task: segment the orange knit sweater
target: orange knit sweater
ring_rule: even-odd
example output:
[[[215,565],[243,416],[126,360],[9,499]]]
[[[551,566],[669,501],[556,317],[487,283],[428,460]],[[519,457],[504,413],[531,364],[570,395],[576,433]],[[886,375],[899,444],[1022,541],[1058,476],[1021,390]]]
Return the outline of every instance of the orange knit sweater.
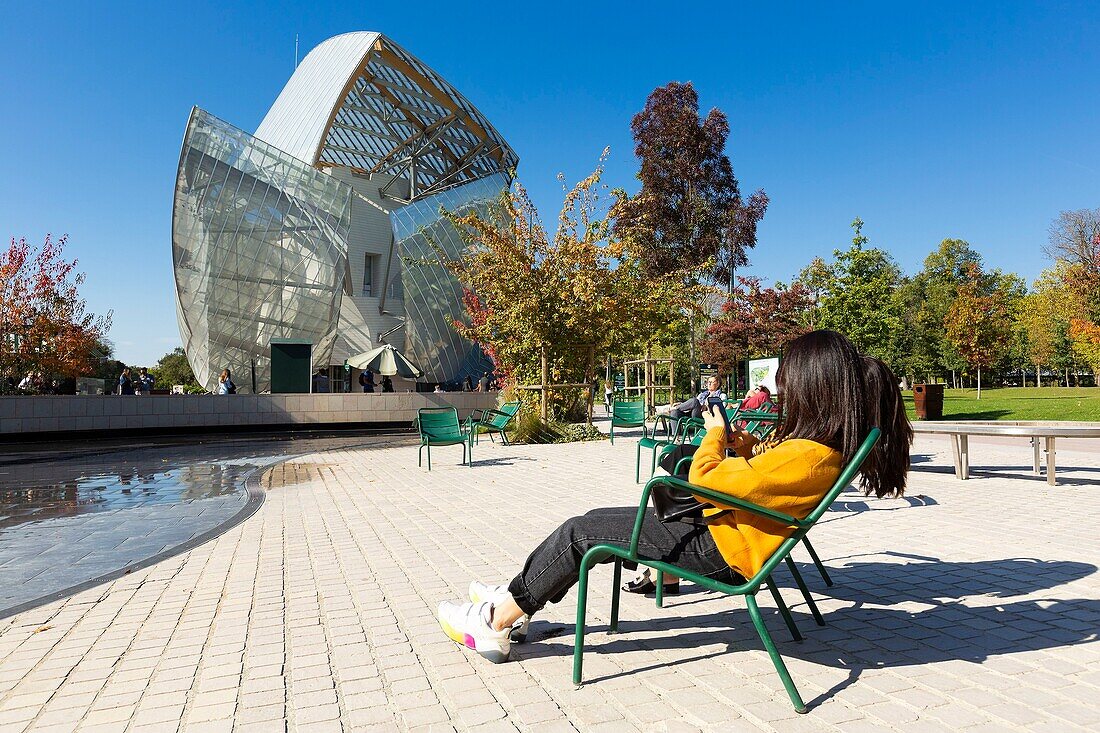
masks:
[[[842,456],[838,451],[816,442],[800,439],[788,439],[749,459],[739,457],[727,458],[725,432],[721,427],[708,431],[692,460],[689,481],[798,518],[806,517],[838,478],[842,465]],[[793,533],[793,527],[735,508],[709,526],[717,547],[728,564],[745,578],[751,578],[780,544]],[[705,511],[709,516],[729,506]]]

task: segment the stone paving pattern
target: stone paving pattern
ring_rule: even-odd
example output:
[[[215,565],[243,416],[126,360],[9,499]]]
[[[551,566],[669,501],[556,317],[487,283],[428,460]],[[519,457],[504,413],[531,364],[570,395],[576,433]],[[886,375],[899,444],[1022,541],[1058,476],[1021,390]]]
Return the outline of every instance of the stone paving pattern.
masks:
[[[0,621],[0,730],[205,731],[471,730],[620,731],[1080,731],[1100,729],[1100,548],[1093,519],[1100,509],[1100,455],[1059,448],[1059,487],[1029,475],[1027,445],[982,445],[969,483],[954,479],[947,441],[927,436],[918,442],[908,499],[875,501],[847,492],[812,535],[837,584],[826,589],[802,550],[795,551],[829,624],[816,627],[784,570],[777,577],[807,641],[791,643],[766,594],[760,596],[766,618],[811,711],[795,715],[741,602],[689,587],[658,610],[651,599],[624,595],[620,635],[606,635],[610,568],[599,567],[593,577],[585,688],[574,690],[570,678],[575,593],[534,620],[531,644],[513,646],[513,663],[493,666],[444,638],[433,618],[438,601],[461,596],[471,578],[502,582],[517,570],[529,549],[563,519],[599,505],[635,503],[634,441],[546,446],[479,445],[474,468],[458,466],[459,447],[436,450],[431,473],[416,467],[416,447],[350,448],[296,459],[267,473],[267,502],[252,518],[203,546],[73,597]],[[998,472],[983,474],[982,460]]]

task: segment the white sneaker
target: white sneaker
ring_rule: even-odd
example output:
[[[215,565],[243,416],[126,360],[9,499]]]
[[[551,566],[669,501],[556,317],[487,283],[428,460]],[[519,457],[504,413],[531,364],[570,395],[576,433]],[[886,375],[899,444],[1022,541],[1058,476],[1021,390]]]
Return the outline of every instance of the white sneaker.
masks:
[[[438,608],[438,619],[442,628],[449,638],[473,650],[491,662],[500,663],[508,661],[510,647],[509,630],[495,631],[490,622],[492,604],[487,602],[479,603],[461,603],[448,601],[440,604]]]
[[[490,602],[495,605],[512,598],[506,585],[491,585],[476,581],[472,581],[469,587],[469,597],[472,603]],[[517,643],[524,643],[527,638],[530,622],[530,616],[525,615],[513,623],[510,634],[510,640]]]

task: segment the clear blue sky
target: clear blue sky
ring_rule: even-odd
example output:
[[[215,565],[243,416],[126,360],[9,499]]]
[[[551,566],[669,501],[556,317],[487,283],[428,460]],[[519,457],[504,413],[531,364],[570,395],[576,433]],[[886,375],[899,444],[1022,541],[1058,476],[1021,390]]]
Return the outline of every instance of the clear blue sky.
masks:
[[[170,221],[172,184],[189,107],[196,104],[244,129],[253,131],[293,70],[295,32],[303,54],[328,36],[354,30],[381,30],[441,73],[487,115],[521,156],[520,174],[549,222],[561,200],[555,176],[561,170],[573,181],[590,171],[604,145],[612,148],[606,181],[614,186],[635,187],[630,120],[652,88],[672,80],[695,82],[705,108],[716,106],[728,113],[732,129],[728,151],[744,190],[766,189],[772,200],[750,271],[769,280],[788,280],[812,257],[848,244],[852,218],[860,215],[873,245],[886,248],[910,274],[943,237],[965,238],[993,265],[1032,279],[1048,264],[1041,253],[1049,224],[1059,211],[1100,205],[1100,4],[834,4],[761,12],[761,4],[697,11],[698,3],[547,3],[539,9],[520,3],[338,3],[102,3],[7,3],[0,7],[0,236],[39,239],[47,232],[70,234],[70,250],[87,274],[86,295],[92,310],[116,312],[112,338],[123,361],[147,365],[179,343],[172,296]]]

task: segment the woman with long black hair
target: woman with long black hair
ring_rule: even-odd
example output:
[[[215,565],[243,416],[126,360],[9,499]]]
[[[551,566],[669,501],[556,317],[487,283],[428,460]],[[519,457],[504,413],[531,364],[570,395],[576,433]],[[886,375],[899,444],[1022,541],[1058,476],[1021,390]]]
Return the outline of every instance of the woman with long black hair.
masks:
[[[758,448],[754,455],[727,457],[728,438],[722,417],[715,411],[703,412],[706,435],[693,457],[689,479],[694,484],[714,489],[795,517],[805,517],[820,501],[871,430],[879,426],[883,435],[861,470],[863,490],[881,496],[903,493],[912,431],[902,405],[898,383],[885,365],[866,364],[852,344],[840,333],[818,330],[790,342],[777,376],[785,417],[773,439]],[[439,606],[439,622],[448,636],[494,662],[507,661],[511,641],[524,641],[530,616],[550,602],[559,602],[577,581],[580,562],[586,551],[598,543],[627,544],[631,538],[638,507],[597,509],[565,522],[530,553],[521,572],[506,586],[471,583],[471,602],[445,602]],[[714,518],[709,523],[661,522],[648,511],[641,529],[638,551],[641,556],[663,560],[731,585],[755,574],[792,530],[782,524],[735,508],[717,505],[703,513]]]

